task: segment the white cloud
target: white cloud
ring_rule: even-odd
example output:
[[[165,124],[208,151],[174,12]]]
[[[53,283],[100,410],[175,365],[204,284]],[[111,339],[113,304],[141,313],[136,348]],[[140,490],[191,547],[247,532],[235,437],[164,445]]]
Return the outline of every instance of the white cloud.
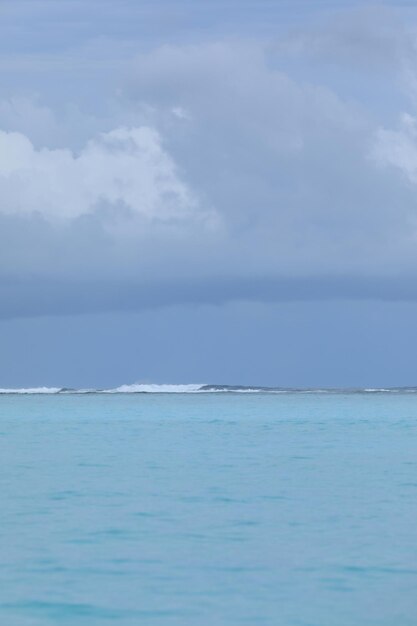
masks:
[[[190,219],[198,212],[198,206],[193,193],[179,175],[175,163],[163,147],[158,133],[150,127],[130,128],[121,127],[107,133],[103,133],[88,142],[78,155],[67,149],[36,149],[28,138],[21,133],[0,131],[0,213],[13,215],[37,213],[50,220],[67,220],[91,213],[102,206],[122,207],[126,211],[150,221],[155,220],[170,221]]]
[[[181,120],[190,120],[191,118],[188,112],[183,108],[178,106],[172,108],[172,114],[177,118]]]
[[[408,179],[412,183],[417,184],[417,119],[408,113],[401,116],[401,122],[398,129],[392,130],[381,128],[377,131],[375,141],[371,151],[371,157],[378,163],[383,166],[391,166],[396,168],[402,172]]]

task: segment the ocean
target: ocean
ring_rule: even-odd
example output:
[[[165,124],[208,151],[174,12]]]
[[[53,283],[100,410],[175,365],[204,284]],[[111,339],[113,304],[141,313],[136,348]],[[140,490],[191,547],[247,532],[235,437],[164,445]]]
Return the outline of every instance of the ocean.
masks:
[[[204,388],[197,386],[120,388],[100,393],[79,393],[47,389],[0,395],[0,624],[6,626],[138,626],[415,626],[417,619],[417,390],[327,392],[293,392],[286,390]],[[155,393],[121,393],[129,390]]]

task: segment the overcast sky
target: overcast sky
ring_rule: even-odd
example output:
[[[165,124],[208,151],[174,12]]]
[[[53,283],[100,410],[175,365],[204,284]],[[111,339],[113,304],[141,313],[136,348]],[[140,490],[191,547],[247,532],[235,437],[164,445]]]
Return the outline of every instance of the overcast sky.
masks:
[[[366,3],[353,0],[177,0],[1,0],[0,15],[0,387],[37,385],[102,386],[140,381],[339,386],[417,385],[413,364],[417,334],[417,2]]]

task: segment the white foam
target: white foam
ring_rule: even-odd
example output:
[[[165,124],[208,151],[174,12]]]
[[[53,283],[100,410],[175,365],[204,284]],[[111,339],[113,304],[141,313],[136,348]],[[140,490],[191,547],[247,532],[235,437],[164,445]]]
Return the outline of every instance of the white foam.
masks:
[[[183,394],[216,394],[220,393],[243,394],[320,394],[355,393],[417,393],[417,388],[374,388],[352,389],[294,389],[258,387],[248,387],[194,384],[156,384],[136,383],[108,389],[96,389],[90,388],[78,389],[50,387],[18,388],[6,388],[0,389],[0,395],[12,394],[19,395],[39,394],[48,395],[58,394],[62,395],[79,394],[132,394],[136,393]]]
[[[210,388],[197,390],[201,393],[261,393],[266,390],[259,388],[237,388],[220,387],[216,388]],[[277,391],[271,390],[272,393],[281,393],[281,391]]]
[[[116,388],[102,391],[105,393],[194,393],[200,391],[203,386],[202,384],[185,384],[181,385],[165,384],[134,384],[130,385],[123,385]]]
[[[37,387],[39,388],[22,388],[0,389],[0,394],[55,394],[60,392],[62,388]]]

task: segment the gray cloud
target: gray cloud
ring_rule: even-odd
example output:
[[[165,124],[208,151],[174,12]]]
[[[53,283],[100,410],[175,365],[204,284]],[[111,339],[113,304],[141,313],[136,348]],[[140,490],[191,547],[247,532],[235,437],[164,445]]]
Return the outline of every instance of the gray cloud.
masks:
[[[416,188],[417,149],[412,125],[392,129],[386,116],[370,102],[352,101],[324,73],[319,81],[302,78],[268,41],[223,38],[216,41],[156,47],[136,55],[118,84],[112,76],[107,106],[98,106],[95,115],[77,108],[55,109],[31,98],[6,98],[0,104],[0,284],[3,294],[0,315],[4,317],[137,308],[180,303],[339,298],[415,299],[417,256]],[[340,48],[345,65],[350,54],[362,56],[367,45],[376,48],[362,25],[355,40],[355,21],[345,30],[332,29],[332,37],[315,43],[316,49]],[[385,55],[388,38],[376,42]],[[390,42],[399,39],[393,27]],[[310,54],[299,46],[300,57]]]
[[[291,278],[286,277],[264,278],[221,278],[202,280],[150,280],[102,279],[89,280],[79,279],[53,279],[33,277],[9,277],[0,279],[2,298],[0,305],[0,319],[52,316],[66,316],[120,311],[125,312],[164,308],[174,305],[209,305],[220,306],[234,302],[244,303],[257,302],[270,303],[297,302],[313,302],[337,300],[348,301],[413,302],[417,301],[417,272],[413,275],[385,277],[331,276]]]

